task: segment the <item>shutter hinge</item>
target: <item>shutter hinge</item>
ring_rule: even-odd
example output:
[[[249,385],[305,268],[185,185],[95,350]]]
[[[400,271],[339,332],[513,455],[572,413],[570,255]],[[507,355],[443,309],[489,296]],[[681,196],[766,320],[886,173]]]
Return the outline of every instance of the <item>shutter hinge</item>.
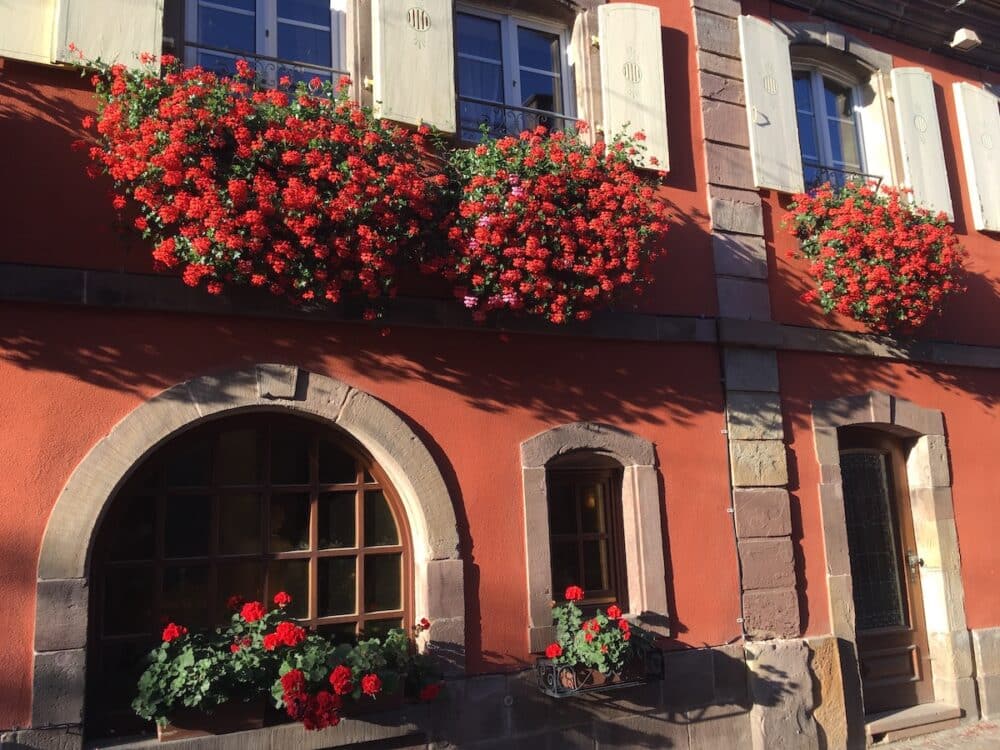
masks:
[[[600,39],[598,35],[592,35],[590,39],[590,43],[592,47],[596,48],[600,48]]]
[[[363,88],[368,91],[372,91],[374,86],[374,80],[368,76],[363,79]]]

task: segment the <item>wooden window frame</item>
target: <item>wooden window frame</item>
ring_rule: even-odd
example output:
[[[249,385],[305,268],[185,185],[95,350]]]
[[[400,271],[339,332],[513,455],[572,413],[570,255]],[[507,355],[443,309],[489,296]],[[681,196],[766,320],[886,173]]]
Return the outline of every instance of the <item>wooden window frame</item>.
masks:
[[[862,119],[859,109],[861,98],[858,81],[843,73],[827,66],[819,66],[814,63],[806,64],[793,61],[792,68],[793,79],[797,74],[808,74],[810,79],[810,90],[812,98],[814,122],[816,126],[814,131],[819,152],[819,165],[807,164],[803,156],[803,172],[808,168],[842,170],[846,172],[852,172],[846,165],[836,165],[828,125],[830,117],[826,107],[824,81],[827,79],[848,89],[850,96],[851,113],[854,125],[860,163],[858,173],[867,173],[868,165]],[[798,102],[794,102],[796,116],[798,113]]]
[[[304,617],[289,617],[312,631],[326,626],[352,624],[356,635],[364,630],[366,623],[397,619],[404,630],[413,622],[414,602],[413,548],[411,531],[401,499],[378,464],[347,436],[308,418],[271,413],[229,417],[203,425],[168,443],[149,456],[111,502],[112,514],[115,502],[130,496],[153,498],[154,551],[145,559],[111,560],[109,546],[114,540],[107,524],[99,528],[94,547],[92,587],[93,615],[89,620],[88,649],[96,666],[108,645],[156,640],[163,615],[164,572],[171,567],[208,566],[209,620],[229,595],[251,593],[219,590],[219,567],[229,563],[257,563],[262,603],[269,608],[275,591],[269,583],[271,561],[308,560],[308,601]],[[150,620],[144,632],[113,634],[105,632],[106,573],[110,570],[135,568],[153,566],[154,588]],[[209,496],[211,504],[209,554],[167,558],[165,546],[166,498],[186,495]],[[254,553],[224,554],[219,550],[221,525],[221,497],[231,493],[257,494],[260,511],[260,549]],[[309,493],[308,550],[270,552],[270,501],[277,494]],[[192,440],[210,440],[212,476],[208,485],[169,486],[161,479],[153,490],[139,485],[146,472],[155,471]],[[261,473],[256,482],[242,485],[219,483],[217,450],[222,433],[247,428],[255,429]],[[319,616],[319,561],[335,557],[355,558],[355,613]],[[354,547],[319,549],[319,498],[322,493],[354,491]],[[306,437],[309,454],[309,481],[305,483],[274,484],[271,480],[271,451],[275,431],[300,430]],[[365,559],[371,556],[400,555],[400,608],[388,610],[365,611]],[[375,490],[382,491],[397,527],[399,544],[367,547],[364,538],[365,493]],[[319,479],[319,442],[326,441],[355,459],[355,482],[320,483]],[[96,667],[88,683],[88,702],[100,687]]]
[[[583,482],[600,482],[607,490],[606,513],[607,532],[583,532],[578,498],[574,498],[577,533],[556,533],[549,529],[550,568],[553,564],[552,551],[557,543],[576,542],[578,550],[578,572],[576,584],[585,588],[585,598],[579,602],[582,609],[591,612],[601,607],[616,603],[625,612],[629,611],[627,571],[625,561],[624,526],[623,522],[621,492],[624,471],[620,468],[555,468],[548,469],[547,492],[547,504],[550,510],[554,491],[561,485],[569,482],[576,491]],[[608,544],[607,578],[610,588],[593,592],[584,586],[583,542],[606,539]],[[564,591],[553,591],[554,598],[561,599]]]

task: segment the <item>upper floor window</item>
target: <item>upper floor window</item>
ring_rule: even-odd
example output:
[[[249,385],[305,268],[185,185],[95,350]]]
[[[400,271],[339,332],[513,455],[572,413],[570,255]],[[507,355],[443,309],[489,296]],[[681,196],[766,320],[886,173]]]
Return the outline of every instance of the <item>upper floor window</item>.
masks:
[[[835,185],[842,185],[849,179],[862,176],[865,170],[855,88],[824,75],[817,69],[793,70],[794,94],[799,141],[802,157],[804,182],[807,188],[814,187],[828,181]]]
[[[315,76],[329,80],[345,68],[345,47],[346,17],[343,0],[186,0],[185,63],[225,73],[233,73],[235,59],[242,57],[253,63],[265,82],[274,86],[280,77],[288,76],[294,80],[309,80]]]
[[[561,129],[574,120],[572,90],[567,61],[567,30],[560,27],[518,17],[464,7],[456,15],[456,43],[460,134],[463,140],[479,141],[481,125],[486,124],[492,135],[515,133],[541,125],[551,129]]]

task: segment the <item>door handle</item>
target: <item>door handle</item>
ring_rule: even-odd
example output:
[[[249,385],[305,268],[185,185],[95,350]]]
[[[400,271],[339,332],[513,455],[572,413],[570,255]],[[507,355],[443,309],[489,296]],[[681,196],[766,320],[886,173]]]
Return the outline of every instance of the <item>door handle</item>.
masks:
[[[924,567],[924,560],[917,555],[914,551],[907,551],[906,560],[907,558],[907,564],[910,570],[915,573],[919,567]]]

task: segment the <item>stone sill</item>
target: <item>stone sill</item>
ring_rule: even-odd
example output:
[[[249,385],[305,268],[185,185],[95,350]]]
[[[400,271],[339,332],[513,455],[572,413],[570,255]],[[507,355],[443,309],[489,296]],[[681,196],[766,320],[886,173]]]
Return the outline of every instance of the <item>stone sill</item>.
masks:
[[[963,712],[958,707],[942,703],[929,703],[877,714],[866,717],[866,733],[871,740],[880,739],[891,740],[926,733],[950,727],[953,721],[961,717]]]

